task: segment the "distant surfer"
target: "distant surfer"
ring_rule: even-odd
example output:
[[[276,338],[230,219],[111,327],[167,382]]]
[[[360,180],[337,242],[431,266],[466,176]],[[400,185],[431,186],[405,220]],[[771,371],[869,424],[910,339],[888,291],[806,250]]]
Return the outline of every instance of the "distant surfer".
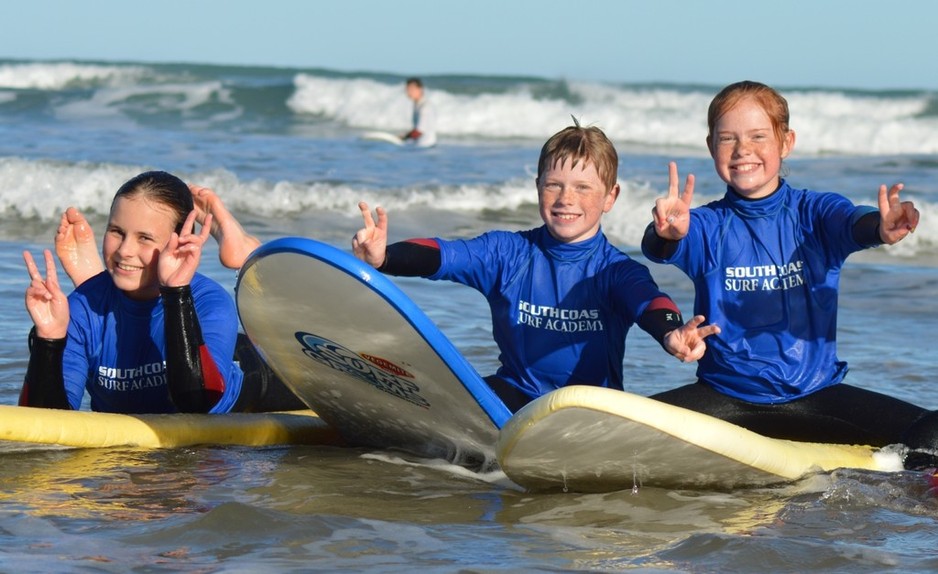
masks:
[[[651,397],[659,400],[703,412],[768,436],[812,442],[849,443],[877,446],[900,443],[917,448],[938,448],[938,417],[936,413],[886,395],[844,384],[848,365],[836,357],[837,301],[841,268],[851,253],[885,244],[893,245],[911,234],[919,222],[919,212],[910,201],[900,201],[901,184],[879,188],[879,208],[856,206],[842,195],[794,188],[779,176],[782,163],[795,146],[795,132],[789,128],[788,104],[778,92],[764,84],[746,81],[726,86],[709,104],[707,144],[718,176],[728,185],[723,198],[691,210],[694,182],[691,174],[681,195],[676,164],[670,163],[669,195],[655,201],[653,222],[648,226],[642,244],[643,253],[652,261],[676,265],[693,280],[696,292],[695,313],[704,314],[723,329],[708,341],[708,353],[698,362],[698,382]]]
[[[413,101],[412,122],[412,129],[400,137],[405,141],[413,141],[418,147],[429,147],[435,145],[437,140],[436,127],[436,116],[435,109],[426,97],[423,83],[419,78],[411,77],[406,80],[405,87],[407,97]]]

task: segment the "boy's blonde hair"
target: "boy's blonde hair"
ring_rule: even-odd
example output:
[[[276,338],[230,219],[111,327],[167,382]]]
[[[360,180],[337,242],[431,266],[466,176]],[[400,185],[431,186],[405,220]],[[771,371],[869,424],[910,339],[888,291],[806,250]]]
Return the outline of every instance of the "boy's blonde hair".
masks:
[[[713,133],[716,122],[728,111],[745,98],[751,98],[758,103],[769,117],[777,140],[780,146],[784,144],[786,134],[789,132],[789,110],[787,100],[776,90],[764,84],[753,81],[741,81],[724,87],[712,100],[708,112],[708,127],[707,144],[709,149],[713,151]]]
[[[542,176],[546,170],[558,164],[563,165],[569,160],[571,168],[577,166],[580,162],[592,164],[608,192],[617,184],[618,155],[612,143],[598,127],[581,127],[574,117],[574,125],[561,130],[548,139],[541,149],[538,165],[538,178]]]

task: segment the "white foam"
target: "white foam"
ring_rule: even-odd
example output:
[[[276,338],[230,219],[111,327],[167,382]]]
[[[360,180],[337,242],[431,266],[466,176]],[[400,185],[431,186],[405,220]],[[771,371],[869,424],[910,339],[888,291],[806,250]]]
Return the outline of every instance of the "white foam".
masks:
[[[521,178],[490,184],[433,185],[393,190],[381,189],[344,183],[249,180],[244,182],[227,169],[198,173],[176,173],[183,178],[217,190],[230,210],[273,220],[286,217],[300,217],[310,213],[331,214],[348,220],[352,228],[360,221],[358,202],[364,200],[373,208],[380,205],[394,218],[413,210],[470,214],[482,211],[498,211],[523,214],[524,218],[512,217],[522,226],[539,224],[536,206],[536,193],[532,180]],[[36,218],[43,221],[56,221],[67,206],[74,206],[90,214],[107,215],[115,191],[128,179],[151,168],[113,164],[69,164],[44,160],[35,161],[16,158],[0,158],[0,218],[15,217]],[[620,179],[621,193],[615,207],[603,217],[603,229],[613,242],[625,248],[637,247],[651,218],[650,212],[655,200],[667,192],[644,181]],[[933,252],[938,240],[938,227],[923,224],[916,231],[898,244],[875,250],[883,256],[894,258],[918,258]],[[924,223],[938,217],[938,205],[912,197]],[[694,206],[719,198],[700,192],[694,196]]]
[[[572,114],[585,125],[598,125],[616,142],[659,147],[678,147],[705,153],[706,119],[708,105],[716,90],[623,86],[589,83],[569,83],[569,98],[538,96],[533,85],[521,82],[503,93],[460,94],[428,88],[428,97],[437,108],[439,133],[450,137],[524,138],[543,139],[569,123]],[[928,104],[927,95],[865,95],[834,91],[796,91],[784,94],[790,103],[791,123],[799,136],[796,146],[798,153],[809,155],[829,153],[876,154],[938,153],[938,118],[923,116]],[[401,87],[367,79],[342,79],[300,74],[294,78],[295,92],[287,104],[297,113],[333,119],[361,129],[400,130],[406,126],[410,108]]]
[[[146,110],[156,109],[180,113],[185,113],[205,104],[215,101],[229,105],[232,109],[223,115],[212,118],[218,120],[233,119],[241,113],[240,109],[232,104],[229,91],[218,81],[211,81],[190,84],[168,83],[155,86],[130,86],[102,88],[95,91],[91,98],[74,101],[60,105],[56,109],[56,115],[62,119],[81,119],[124,116],[124,107],[133,107],[139,105],[134,103],[135,99],[149,98]]]
[[[5,217],[12,212],[23,218],[37,218],[43,221],[57,221],[66,207],[73,206],[90,213],[107,214],[116,190],[126,181],[146,169],[138,167],[103,164],[68,164],[50,161],[31,161],[15,158],[0,158],[0,189],[4,190],[0,198],[0,213]]]
[[[415,459],[409,460],[387,452],[372,452],[361,454],[362,458],[400,466],[411,466],[435,469],[458,477],[471,479],[514,489],[521,489],[511,481],[510,481],[502,470],[498,469],[481,471],[474,471],[460,465],[441,459]]]
[[[0,65],[0,87],[22,89],[59,90],[74,84],[94,82],[109,85],[129,84],[137,80],[146,73],[146,68],[138,66],[125,66],[82,64],[65,62],[51,63],[16,63]]]

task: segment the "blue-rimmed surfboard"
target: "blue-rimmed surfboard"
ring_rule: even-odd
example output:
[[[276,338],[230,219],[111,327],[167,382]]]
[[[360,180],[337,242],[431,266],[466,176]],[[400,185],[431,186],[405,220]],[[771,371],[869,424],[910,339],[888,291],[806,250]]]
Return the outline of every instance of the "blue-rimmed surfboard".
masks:
[[[458,463],[483,464],[493,460],[498,431],[512,415],[470,364],[415,303],[388,278],[345,251],[309,238],[280,238],[258,248],[241,269],[235,293],[242,327],[265,361],[287,385],[350,444],[403,450],[423,456],[444,458]]]

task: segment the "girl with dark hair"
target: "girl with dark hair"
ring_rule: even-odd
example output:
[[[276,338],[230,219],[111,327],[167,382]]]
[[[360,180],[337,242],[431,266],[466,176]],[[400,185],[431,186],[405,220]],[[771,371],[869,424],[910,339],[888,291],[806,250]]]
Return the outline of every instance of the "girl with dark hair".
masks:
[[[20,405],[78,410],[87,389],[93,411],[131,413],[209,412],[216,413],[239,410],[243,373],[233,360],[237,335],[237,313],[232,299],[221,285],[197,272],[203,245],[210,235],[211,215],[206,216],[201,233],[194,232],[196,218],[191,191],[183,181],[167,172],[153,171],[138,175],[120,187],[112,203],[103,244],[104,271],[84,278],[68,298],[61,290],[50,250],[44,252],[46,272],[44,279],[30,253],[23,252],[31,282],[26,292],[26,306],[35,325],[30,337],[30,360],[20,399]]]

